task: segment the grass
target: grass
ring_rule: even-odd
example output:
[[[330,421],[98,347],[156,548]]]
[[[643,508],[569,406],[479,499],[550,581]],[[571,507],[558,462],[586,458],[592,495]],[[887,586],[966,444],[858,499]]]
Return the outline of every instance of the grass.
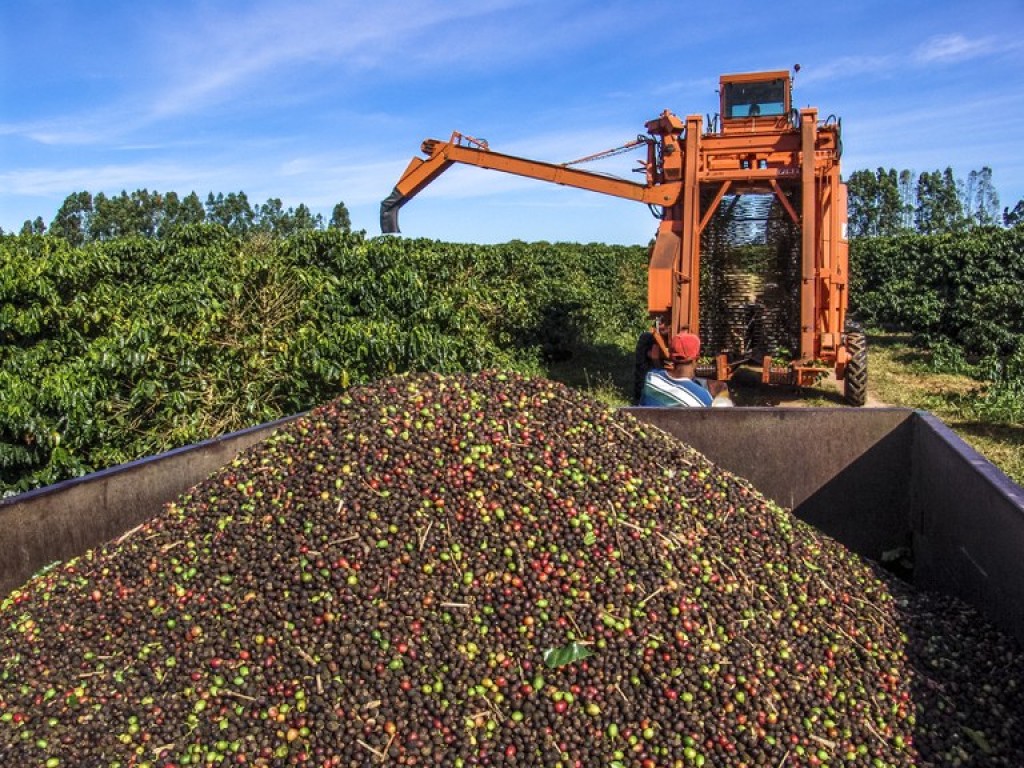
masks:
[[[611,343],[583,347],[575,350],[570,359],[548,362],[546,375],[550,378],[586,392],[597,400],[611,407],[623,407],[631,404],[633,383],[633,350],[630,342],[625,338]]]
[[[869,362],[869,390],[874,397],[887,404],[926,410],[938,417],[963,439],[1018,484],[1024,485],[1024,423],[1001,424],[980,420],[971,405],[986,393],[988,385],[965,375],[937,373],[930,366],[931,359],[928,352],[912,347],[908,335],[876,333],[868,336]]]

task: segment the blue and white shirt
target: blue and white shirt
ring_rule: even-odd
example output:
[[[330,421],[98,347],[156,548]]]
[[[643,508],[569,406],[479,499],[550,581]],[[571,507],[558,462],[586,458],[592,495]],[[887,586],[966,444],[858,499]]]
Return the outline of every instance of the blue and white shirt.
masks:
[[[673,379],[665,370],[653,370],[646,375],[640,406],[667,407],[711,407],[713,399],[712,395],[701,379]]]

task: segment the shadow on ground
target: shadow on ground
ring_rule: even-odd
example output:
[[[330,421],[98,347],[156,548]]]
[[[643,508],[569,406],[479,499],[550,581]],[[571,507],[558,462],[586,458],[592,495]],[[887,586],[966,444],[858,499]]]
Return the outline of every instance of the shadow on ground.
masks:
[[[634,356],[616,345],[608,344],[579,346],[568,359],[550,362],[547,367],[546,376],[574,388],[585,390],[614,405],[633,405],[634,369]],[[834,379],[825,378],[813,387],[797,387],[790,385],[762,384],[760,368],[740,368],[729,383],[730,393],[735,405],[741,407],[848,407]]]

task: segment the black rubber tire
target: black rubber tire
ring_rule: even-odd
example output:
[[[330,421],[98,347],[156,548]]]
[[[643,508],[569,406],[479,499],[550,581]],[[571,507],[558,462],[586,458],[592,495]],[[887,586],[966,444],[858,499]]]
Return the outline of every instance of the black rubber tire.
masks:
[[[867,349],[866,339],[863,333],[855,332],[846,334],[845,345],[849,354],[849,359],[845,367],[844,380],[844,396],[847,403],[855,407],[861,407],[865,405],[867,400],[868,378]]]

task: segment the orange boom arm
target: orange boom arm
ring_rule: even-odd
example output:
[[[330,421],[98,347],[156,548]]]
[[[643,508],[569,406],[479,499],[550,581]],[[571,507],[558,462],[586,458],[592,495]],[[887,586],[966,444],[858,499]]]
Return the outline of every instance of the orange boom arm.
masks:
[[[466,137],[456,131],[448,142],[432,139],[424,141],[421,148],[427,159],[413,158],[399,180],[390,196],[382,202],[380,214],[382,233],[398,233],[398,209],[455,163],[471,165],[631,200],[661,206],[671,206],[678,200],[682,189],[681,181],[654,185],[632,182],[574,168],[564,164],[546,163],[491,151],[484,142]],[[653,144],[648,151],[653,154]]]

